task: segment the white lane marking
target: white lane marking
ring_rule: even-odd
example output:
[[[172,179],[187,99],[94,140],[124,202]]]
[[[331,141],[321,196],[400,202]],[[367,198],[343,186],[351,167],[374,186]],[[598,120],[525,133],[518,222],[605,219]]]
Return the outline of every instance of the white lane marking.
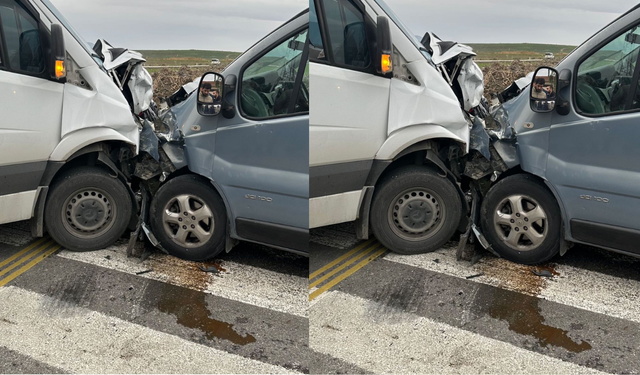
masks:
[[[131,274],[153,269],[153,272],[143,274],[142,277],[200,290],[217,296],[252,305],[302,317],[308,317],[308,278],[283,274],[259,268],[228,261],[224,261],[221,265],[226,271],[219,274],[207,274],[197,269],[195,263],[185,261],[166,255],[157,253],[141,264],[138,259],[126,257],[126,244],[121,243],[100,251],[79,253],[64,251],[57,256]]]
[[[0,345],[44,363],[74,373],[292,373],[288,369],[268,364],[195,343],[136,324],[79,307],[74,307],[71,314],[60,314],[55,311],[56,301],[49,297],[14,287],[0,288],[0,300],[12,302],[0,304]]]
[[[455,258],[455,248],[444,248],[432,253],[408,256],[393,254],[387,255],[384,260],[457,277],[464,278],[484,272],[484,276],[471,279],[470,281],[491,285],[514,291],[537,296],[544,299],[573,307],[640,323],[640,306],[637,302],[640,298],[640,281],[620,278],[584,269],[563,265],[552,266],[559,275],[551,279],[534,276],[531,272],[531,267],[520,265],[490,256],[483,257],[476,265],[470,267],[467,262],[458,262]]]
[[[387,308],[371,301],[336,291],[329,291],[326,296],[314,305],[310,313],[310,347],[314,350],[343,360],[358,366],[372,373],[427,373],[450,374],[483,373],[506,374],[520,373],[537,374],[595,374],[600,372],[518,347],[507,343],[411,314],[399,311],[390,312]]]

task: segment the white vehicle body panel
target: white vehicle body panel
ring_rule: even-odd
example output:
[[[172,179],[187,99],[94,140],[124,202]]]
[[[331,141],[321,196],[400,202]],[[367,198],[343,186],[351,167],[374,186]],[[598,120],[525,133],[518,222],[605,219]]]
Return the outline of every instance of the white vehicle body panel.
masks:
[[[315,166],[369,159],[373,159],[386,138],[386,133],[389,99],[389,79],[384,78],[365,73],[319,64],[311,64],[310,87],[313,87],[312,98],[310,102],[310,166]],[[333,98],[330,102],[321,98]]]
[[[27,220],[32,217],[34,205],[37,195],[37,190],[25,192],[0,196],[0,224],[4,224],[18,221]]]
[[[349,192],[330,196],[309,199],[309,209],[311,214],[309,224],[310,229],[346,222],[354,221],[358,218],[358,214],[364,191],[365,190]]]
[[[21,75],[2,70],[0,70],[0,102],[2,106],[0,110],[1,119],[0,128],[0,166],[39,161],[46,161],[60,140],[60,123],[62,116],[63,84],[25,75]]]

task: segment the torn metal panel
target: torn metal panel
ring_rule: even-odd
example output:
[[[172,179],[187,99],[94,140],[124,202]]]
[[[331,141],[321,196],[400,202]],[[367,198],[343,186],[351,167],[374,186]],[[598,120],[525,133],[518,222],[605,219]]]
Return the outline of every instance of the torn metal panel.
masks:
[[[465,59],[460,70],[457,80],[462,92],[463,108],[468,112],[480,105],[484,94],[484,76],[482,71],[479,67],[471,58]]]
[[[503,105],[499,105],[491,110],[491,114],[485,120],[487,131],[490,136],[495,140],[506,139],[515,139],[516,133],[511,124],[509,120],[509,114],[505,109]]]
[[[134,113],[139,114],[149,109],[153,100],[153,81],[151,75],[140,63],[133,68],[128,84],[129,89],[132,95]]]
[[[470,132],[470,149],[477,151],[488,160],[492,159],[491,158],[489,147],[490,145],[490,138],[486,130],[485,130],[483,121],[479,117],[475,117],[472,128]]]
[[[159,161],[160,159],[158,148],[159,146],[159,138],[155,133],[151,123],[148,120],[144,120],[144,124],[142,130],[140,134],[140,150],[147,153],[152,156],[154,160]]]

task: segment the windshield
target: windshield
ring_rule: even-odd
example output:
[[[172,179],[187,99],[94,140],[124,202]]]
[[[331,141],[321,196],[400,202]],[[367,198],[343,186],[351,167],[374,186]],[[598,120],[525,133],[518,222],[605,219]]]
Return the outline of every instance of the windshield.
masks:
[[[78,41],[88,54],[90,54],[99,65],[102,66],[102,62],[97,56],[90,46],[80,35],[64,17],[55,7],[49,0],[41,0],[43,3],[53,14],[63,26],[67,30],[69,31],[74,38]]]
[[[387,4],[382,0],[374,0],[383,10],[387,15],[401,30],[406,36],[422,54],[426,57],[429,62],[431,62],[431,55],[421,43],[419,39],[417,39],[395,14]]]

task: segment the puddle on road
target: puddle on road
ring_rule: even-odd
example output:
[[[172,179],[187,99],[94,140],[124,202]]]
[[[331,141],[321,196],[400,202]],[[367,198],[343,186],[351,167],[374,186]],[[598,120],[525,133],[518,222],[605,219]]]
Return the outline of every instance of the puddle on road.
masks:
[[[197,329],[205,333],[208,340],[220,339],[230,341],[235,344],[240,345],[246,345],[256,341],[255,337],[249,334],[244,336],[235,331],[232,324],[213,319],[205,301],[206,294],[195,290],[183,288],[178,288],[170,286],[166,286],[162,292],[158,305],[158,309],[163,312],[176,316],[178,324],[188,328]]]
[[[496,259],[487,262],[483,267],[483,272],[502,281],[500,287],[481,287],[476,297],[482,313],[487,314],[493,318],[507,322],[510,331],[535,338],[541,346],[546,347],[550,345],[563,348],[574,353],[579,353],[593,348],[588,342],[582,340],[578,342],[569,337],[568,331],[545,324],[545,318],[542,314],[539,304],[541,300],[537,297],[547,282],[547,278],[534,275],[531,270],[539,272],[546,270],[555,276],[559,276],[553,265],[539,266],[526,266]]]

